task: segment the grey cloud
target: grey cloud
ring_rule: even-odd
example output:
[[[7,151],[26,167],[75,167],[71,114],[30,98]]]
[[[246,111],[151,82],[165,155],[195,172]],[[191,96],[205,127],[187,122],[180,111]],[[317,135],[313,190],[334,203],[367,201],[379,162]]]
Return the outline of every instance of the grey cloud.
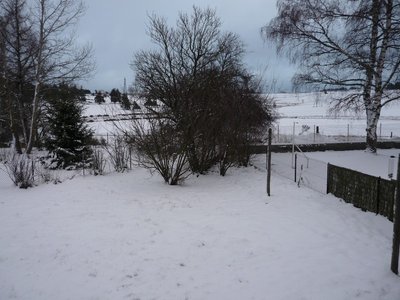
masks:
[[[122,88],[124,76],[128,83],[132,83],[134,74],[129,65],[134,53],[142,49],[147,49],[152,46],[146,34],[147,15],[153,13],[166,17],[170,23],[174,24],[179,12],[183,11],[190,12],[192,5],[215,8],[223,23],[223,29],[235,32],[241,37],[246,46],[247,53],[245,60],[251,70],[263,70],[268,66],[265,76],[266,80],[272,81],[273,76],[282,89],[289,89],[290,81],[294,69],[287,61],[276,56],[274,47],[265,45],[260,35],[260,28],[268,22],[276,13],[275,1],[257,0],[238,1],[220,0],[195,0],[191,2],[183,0],[160,1],[156,0],[139,1],[121,0],[86,0],[87,11],[78,26],[79,41],[92,43],[95,51],[95,57],[97,64],[97,71],[94,77],[83,85],[91,89],[102,89],[109,90],[114,87]]]

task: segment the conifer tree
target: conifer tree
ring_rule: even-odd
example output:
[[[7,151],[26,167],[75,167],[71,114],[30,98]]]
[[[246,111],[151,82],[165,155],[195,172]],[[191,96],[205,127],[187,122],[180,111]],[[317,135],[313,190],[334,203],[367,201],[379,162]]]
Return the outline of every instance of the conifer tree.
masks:
[[[91,156],[91,150],[88,144],[93,136],[93,132],[86,125],[83,120],[82,115],[83,106],[79,101],[79,96],[66,86],[61,86],[48,92],[47,98],[48,104],[46,117],[48,126],[47,130],[46,147],[54,157],[55,166],[64,168],[78,166],[88,162]]]
[[[131,104],[129,100],[128,95],[125,93],[122,94],[121,103],[121,107],[126,110],[130,110],[131,108]]]
[[[112,89],[110,93],[111,101],[112,102],[114,103],[122,101],[121,100],[121,94],[119,90],[114,88],[115,89]]]
[[[105,100],[103,95],[99,90],[97,93],[96,91],[95,99],[95,103],[100,104],[105,102]]]
[[[133,101],[131,108],[132,110],[141,109],[141,108],[136,101]]]

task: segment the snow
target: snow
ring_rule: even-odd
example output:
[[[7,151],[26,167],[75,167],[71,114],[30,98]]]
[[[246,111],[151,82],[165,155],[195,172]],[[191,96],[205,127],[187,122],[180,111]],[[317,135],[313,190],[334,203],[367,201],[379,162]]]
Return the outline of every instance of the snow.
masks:
[[[339,166],[358,171],[363,173],[382,178],[389,179],[388,174],[388,169],[390,157],[394,155],[393,165],[394,169],[394,179],[396,179],[398,160],[400,149],[378,149],[377,154],[375,154],[363,151],[343,151],[337,152],[333,151],[319,152],[309,152],[304,154],[310,158],[319,160]]]
[[[332,98],[337,98],[341,96],[341,92],[330,92],[326,94],[321,92],[319,93],[281,93],[268,95],[276,104],[277,111],[279,115],[275,128],[275,138],[274,142],[291,142],[291,136],[295,125],[296,142],[321,142],[332,141],[331,136],[340,136],[345,137],[344,142],[348,139],[354,140],[356,136],[365,136],[366,121],[365,118],[365,112],[356,113],[348,111],[336,112],[330,112]],[[104,121],[112,116],[123,114],[128,114],[131,112],[123,110],[119,104],[111,103],[110,98],[105,96],[105,104],[95,104],[93,96],[89,95],[86,102],[84,115],[88,117],[93,116],[92,121],[89,125],[100,136],[104,136],[113,132],[113,123]],[[400,101],[397,101],[383,107],[378,125],[378,136],[384,138],[389,138],[390,136],[399,137],[400,119]],[[130,96],[130,101],[135,101],[143,107],[143,100]],[[300,135],[301,129],[304,124],[311,128],[307,132]],[[320,131],[320,135],[313,136],[314,126],[318,126]],[[279,140],[277,138],[279,126]]]
[[[319,176],[324,177],[324,181],[326,184],[326,163],[329,163],[338,166],[354,170],[359,172],[386,179],[389,179],[388,175],[389,161],[391,160],[393,167],[393,178],[396,179],[398,160],[400,149],[377,149],[377,153],[375,154],[364,151],[357,150],[347,151],[331,151],[311,152],[299,153],[297,150],[298,166],[300,160],[305,166],[306,162],[304,162],[307,158],[315,161],[309,162],[310,166],[318,164],[318,162],[323,162],[325,169],[315,170],[313,171],[319,173]],[[289,169],[289,177],[293,177],[293,171],[291,168],[292,153],[273,153],[272,156],[273,163],[280,164],[285,164]],[[390,158],[394,155],[394,159]],[[325,191],[327,189],[321,189]]]
[[[275,100],[279,117],[277,124],[279,127],[280,134],[292,135],[293,127],[295,123],[295,132],[299,140],[305,140],[304,137],[298,136],[303,125],[307,125],[311,128],[308,133],[313,133],[314,126],[318,126],[320,130],[321,135],[330,136],[334,135],[351,136],[365,136],[366,120],[365,112],[361,112],[357,113],[349,111],[331,112],[332,102],[333,98],[340,98],[342,92],[331,92],[327,93],[298,93],[272,94],[269,96]],[[382,108],[380,120],[378,124],[378,136],[381,137],[399,136],[400,120],[400,101],[389,103]],[[324,141],[323,137],[317,136],[316,142],[320,142]],[[309,136],[309,140],[314,138]]]
[[[158,175],[152,176],[145,170],[137,168],[126,174],[110,173],[104,176],[83,176],[76,171],[54,175],[66,181],[60,184],[44,184],[28,190],[21,190],[14,187],[5,173],[0,171],[0,299],[266,299],[377,299],[400,300],[400,278],[390,272],[390,262],[393,224],[383,217],[364,212],[332,196],[316,192],[273,173],[271,198],[265,194],[265,154],[256,157],[255,167],[228,170],[227,177],[219,177],[215,171],[206,176],[192,177],[182,186],[167,186]],[[273,94],[280,117],[278,121],[281,142],[290,141],[294,124],[297,143],[314,141],[321,142],[330,140],[330,135],[341,135],[345,141],[365,134],[365,115],[346,112],[332,114],[329,110],[330,98],[338,94]],[[387,178],[389,155],[399,156],[400,149],[379,150],[377,155],[361,151],[323,152],[304,153],[309,158]],[[91,95],[85,105],[88,123],[98,137],[108,138],[115,134],[114,123],[106,120],[131,113],[106,99],[106,104],[97,105]],[[400,120],[400,103],[394,103],[383,109],[378,132],[382,137],[399,136]],[[274,158],[290,165],[291,153],[274,154]],[[321,134],[314,137],[313,126],[319,126]],[[324,162],[316,168],[326,175]],[[308,131],[300,134],[303,125],[311,126]]]
[[[213,173],[206,176],[192,177],[182,186],[169,186],[164,184],[159,176],[150,176],[146,170],[137,168],[129,173],[100,176],[75,177],[60,184],[46,184],[27,190],[20,190],[13,187],[4,173],[0,172],[0,299],[292,299],[383,299],[398,300],[400,293],[400,278],[390,272],[390,261],[393,224],[383,217],[361,211],[330,195],[322,195],[306,188],[299,188],[293,183],[276,175],[272,179],[272,197],[266,197],[265,189],[264,156],[257,156],[256,168],[231,169],[225,178]]]

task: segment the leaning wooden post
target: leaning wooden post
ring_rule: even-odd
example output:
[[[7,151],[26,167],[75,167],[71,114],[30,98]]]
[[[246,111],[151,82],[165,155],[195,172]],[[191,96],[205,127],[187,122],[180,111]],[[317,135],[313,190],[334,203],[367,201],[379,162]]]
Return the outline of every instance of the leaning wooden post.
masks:
[[[398,270],[399,260],[400,238],[400,155],[399,153],[398,163],[397,176],[396,180],[397,180],[396,196],[395,203],[395,208],[393,226],[393,243],[392,250],[391,269],[393,273],[398,274],[399,274]]]
[[[268,137],[267,156],[267,193],[269,197],[270,195],[270,190],[271,172],[271,148],[272,134],[272,130],[273,129],[269,128],[268,133]]]

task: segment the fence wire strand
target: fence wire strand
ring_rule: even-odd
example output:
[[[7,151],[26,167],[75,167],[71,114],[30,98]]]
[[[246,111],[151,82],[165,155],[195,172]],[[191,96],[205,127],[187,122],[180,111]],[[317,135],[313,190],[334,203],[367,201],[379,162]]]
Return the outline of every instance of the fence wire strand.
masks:
[[[296,182],[300,188],[300,186],[305,186],[321,193],[326,193],[327,185],[327,163],[325,162],[307,157],[304,153],[300,153],[296,152],[296,158],[292,165],[292,153],[274,153],[272,156],[272,171],[281,176]]]

